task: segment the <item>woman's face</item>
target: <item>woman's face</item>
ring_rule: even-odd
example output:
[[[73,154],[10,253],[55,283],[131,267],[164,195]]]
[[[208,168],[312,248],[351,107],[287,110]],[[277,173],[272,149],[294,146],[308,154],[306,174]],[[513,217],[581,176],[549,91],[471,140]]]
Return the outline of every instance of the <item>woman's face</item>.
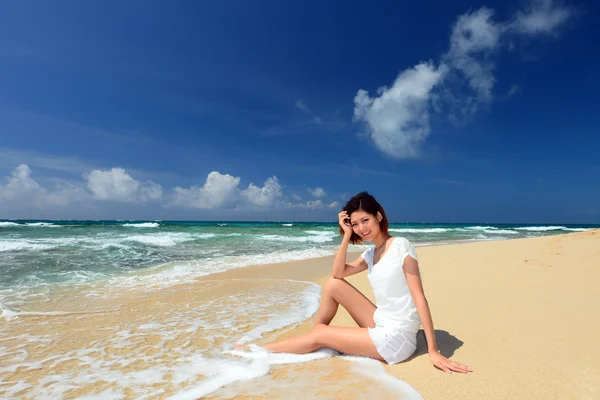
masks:
[[[362,210],[357,210],[350,215],[350,219],[352,228],[355,233],[360,236],[362,240],[367,241],[372,241],[380,232],[380,227],[377,218],[373,215]]]

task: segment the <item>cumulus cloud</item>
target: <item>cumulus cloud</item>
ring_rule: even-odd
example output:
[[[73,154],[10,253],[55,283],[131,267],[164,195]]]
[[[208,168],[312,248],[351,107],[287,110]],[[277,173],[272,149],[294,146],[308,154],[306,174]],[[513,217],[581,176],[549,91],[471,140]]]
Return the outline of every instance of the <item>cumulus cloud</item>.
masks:
[[[216,171],[212,171],[208,176],[203,187],[193,186],[187,189],[175,186],[172,204],[190,208],[210,209],[230,206],[235,204],[237,194],[236,192],[240,181],[240,177],[235,177],[228,174],[222,174]]]
[[[512,19],[504,22],[493,21],[494,11],[486,7],[459,16],[452,27],[448,51],[441,56],[439,62],[422,62],[413,67],[400,72],[392,86],[380,88],[375,96],[371,97],[365,89],[359,89],[354,99],[354,120],[363,122],[375,146],[385,154],[393,158],[411,158],[421,155],[421,146],[430,133],[430,116],[432,112],[446,113],[451,120],[457,121],[476,112],[480,104],[489,104],[494,98],[493,90],[496,83],[493,58],[499,51],[507,40],[516,35],[530,36],[553,33],[573,14],[571,9],[554,5],[552,0],[535,0],[527,10],[515,14]]]
[[[314,197],[320,198],[325,196],[327,195],[326,191],[323,188],[319,187],[314,188],[316,189],[307,188],[308,192]]]
[[[371,138],[379,149],[390,156],[404,158],[417,156],[419,152],[419,143],[429,135],[429,117],[427,108],[432,88],[440,82],[445,72],[445,67],[437,68],[425,62],[410,69],[402,72],[390,88],[383,88],[379,90],[379,97],[370,98],[366,90],[359,90],[355,98],[354,119],[365,121],[370,129]]]
[[[21,164],[12,171],[11,176],[6,178],[7,183],[4,185],[0,185],[0,204],[5,206],[12,205],[26,206],[31,205],[38,207],[42,207],[50,205],[66,205],[73,201],[79,200],[86,195],[80,187],[64,184],[60,186],[50,189],[43,188],[38,182],[31,177],[31,170],[27,164]]]
[[[282,197],[282,192],[281,187],[276,176],[267,179],[261,188],[250,183],[249,187],[241,192],[242,196],[252,204],[261,207],[265,207],[273,205],[278,199]]]
[[[222,174],[216,171],[212,171],[208,176],[205,183],[202,187],[194,186],[188,189],[179,187],[174,188],[171,204],[191,208],[211,209],[240,207],[243,208],[248,206],[255,207],[276,207],[283,195],[281,186],[276,176],[271,177],[267,179],[262,187],[250,183],[246,189],[239,189],[241,178],[226,174]]]
[[[340,207],[340,203],[338,201],[334,201],[330,203],[327,207],[331,209],[339,209]]]
[[[28,165],[22,163],[12,171],[5,184],[0,184],[0,210],[7,212],[26,212],[34,207],[51,213],[51,206],[63,206],[77,203],[81,207],[96,209],[104,201],[118,201],[131,204],[145,203],[155,199],[154,206],[167,205],[195,209],[218,210],[235,209],[239,211],[281,210],[290,209],[321,210],[339,207],[339,203],[335,201],[327,206],[322,199],[327,194],[323,188],[311,189],[315,195],[322,197],[313,201],[301,202],[299,196],[290,196],[296,201],[288,202],[283,192],[283,188],[276,176],[268,177],[262,186],[251,183],[244,189],[240,187],[241,178],[216,171],[209,172],[203,186],[193,186],[186,188],[174,187],[168,196],[163,196],[163,187],[151,181],[143,182],[135,179],[121,167],[108,170],[93,170],[89,173],[82,175],[82,180],[70,182],[54,178],[46,178],[41,182],[46,182],[46,188],[32,177],[32,172]],[[53,182],[52,187],[48,187],[48,182]]]
[[[11,177],[7,179],[8,181],[6,185],[0,187],[0,198],[7,200],[13,199],[21,195],[41,190],[39,184],[31,178],[31,171],[28,165],[21,164],[12,171]]]
[[[129,202],[156,200],[162,198],[162,186],[151,181],[145,182],[141,182],[133,178],[122,168],[113,168],[110,170],[94,170],[85,176],[88,188],[95,199]]]

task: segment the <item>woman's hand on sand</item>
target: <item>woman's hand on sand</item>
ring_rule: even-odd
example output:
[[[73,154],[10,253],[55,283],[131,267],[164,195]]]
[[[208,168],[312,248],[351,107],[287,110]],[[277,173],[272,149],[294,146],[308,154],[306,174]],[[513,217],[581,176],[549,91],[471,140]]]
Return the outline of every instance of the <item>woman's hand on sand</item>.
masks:
[[[474,372],[471,368],[467,366],[454,361],[450,360],[441,354],[436,352],[437,353],[430,353],[430,360],[435,367],[440,369],[448,373],[457,372],[461,373],[465,373]]]
[[[338,214],[339,224],[342,228],[343,229],[346,236],[350,236],[352,233],[352,228],[350,223],[350,219],[347,213],[347,211],[343,210],[345,211],[342,211]]]

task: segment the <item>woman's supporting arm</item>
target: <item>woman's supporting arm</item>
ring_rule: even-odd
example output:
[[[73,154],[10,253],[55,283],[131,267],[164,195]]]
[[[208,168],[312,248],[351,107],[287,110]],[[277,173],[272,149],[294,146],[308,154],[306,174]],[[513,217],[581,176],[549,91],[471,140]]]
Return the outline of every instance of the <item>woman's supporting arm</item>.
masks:
[[[403,268],[411,295],[421,321],[425,334],[428,347],[428,351],[431,362],[438,368],[446,372],[451,373],[451,371],[459,372],[463,373],[472,372],[472,369],[465,365],[452,361],[448,359],[440,353],[436,341],[434,327],[428,302],[425,296],[419,272],[418,261],[414,258],[410,256],[406,256],[404,261]]]

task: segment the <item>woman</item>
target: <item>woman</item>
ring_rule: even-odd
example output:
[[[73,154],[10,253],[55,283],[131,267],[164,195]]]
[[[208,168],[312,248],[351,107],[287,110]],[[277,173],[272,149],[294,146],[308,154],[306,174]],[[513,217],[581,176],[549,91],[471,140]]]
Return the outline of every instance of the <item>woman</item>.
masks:
[[[388,233],[388,223],[384,210],[374,197],[363,191],[350,199],[338,216],[342,242],[333,263],[332,276],[325,285],[319,308],[314,318],[314,325],[310,333],[261,346],[273,352],[305,354],[323,347],[328,347],[347,354],[366,356],[393,364],[403,361],[410,357],[416,349],[416,335],[422,323],[427,341],[430,360],[434,366],[448,373],[454,372],[467,373],[473,370],[467,366],[450,360],[438,352],[433,324],[427,300],[424,296],[416,253],[408,239],[391,237]],[[377,302],[377,307],[343,278],[362,272],[366,270]],[[363,240],[373,242],[374,247],[366,251],[355,261],[346,264],[346,255],[349,243],[362,243]],[[343,306],[360,327],[338,327],[329,325],[336,313],[339,305]]]

